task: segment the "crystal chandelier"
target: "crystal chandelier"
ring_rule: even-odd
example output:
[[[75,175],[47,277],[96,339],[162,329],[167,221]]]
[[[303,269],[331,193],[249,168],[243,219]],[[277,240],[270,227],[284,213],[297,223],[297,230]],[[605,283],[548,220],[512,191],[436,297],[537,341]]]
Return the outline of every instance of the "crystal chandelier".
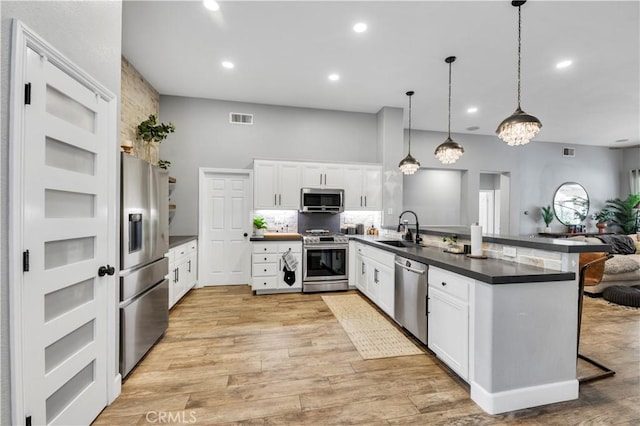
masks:
[[[451,65],[457,57],[453,56],[445,58],[445,62],[449,64],[449,85],[448,108],[448,137],[442,144],[437,147],[434,154],[438,160],[445,164],[453,164],[463,155],[464,151],[462,145],[452,140],[451,135]]]
[[[517,108],[513,114],[501,122],[496,131],[498,137],[511,146],[524,145],[536,136],[542,126],[540,120],[533,116],[526,113],[522,110],[520,105],[521,95],[521,7],[527,0],[515,0],[511,2],[514,7],[518,7],[518,59],[517,82]]]
[[[420,164],[415,158],[411,156],[411,102],[411,98],[415,91],[409,91],[405,93],[409,98],[409,126],[408,149],[408,154],[399,164],[400,171],[405,175],[409,175],[414,174],[416,170],[420,169]]]

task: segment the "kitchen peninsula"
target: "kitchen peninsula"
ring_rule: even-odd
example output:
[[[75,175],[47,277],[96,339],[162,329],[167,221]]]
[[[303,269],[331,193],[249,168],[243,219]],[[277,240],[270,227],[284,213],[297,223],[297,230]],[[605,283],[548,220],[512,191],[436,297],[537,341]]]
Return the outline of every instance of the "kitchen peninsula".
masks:
[[[366,252],[369,256],[381,253],[394,254],[428,265],[428,280],[430,293],[428,297],[429,347],[446,364],[470,385],[471,399],[488,413],[495,414],[579,398],[579,385],[576,372],[577,351],[578,287],[578,253],[602,251],[604,246],[572,241],[500,236],[485,236],[484,251],[489,259],[477,259],[443,252],[442,236],[454,232],[463,238],[468,235],[463,228],[449,229],[420,229],[424,239],[421,246],[387,236],[357,236],[351,242],[355,255]],[[355,274],[367,268],[356,267],[353,260],[351,273]],[[390,305],[387,299],[383,304],[374,300],[383,310]],[[437,330],[438,342],[432,342],[433,330]],[[388,271],[395,266],[383,265]],[[438,315],[433,314],[438,302]]]

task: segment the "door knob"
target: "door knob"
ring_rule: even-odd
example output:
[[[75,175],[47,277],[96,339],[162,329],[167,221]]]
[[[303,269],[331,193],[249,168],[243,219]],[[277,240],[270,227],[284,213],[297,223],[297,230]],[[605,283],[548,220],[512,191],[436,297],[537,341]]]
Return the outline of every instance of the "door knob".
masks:
[[[243,235],[245,237],[249,236],[247,235],[249,234],[245,232]]]
[[[106,275],[114,275],[115,271],[115,268],[107,264],[106,266],[100,266],[98,271],[98,275],[101,277],[105,276]]]

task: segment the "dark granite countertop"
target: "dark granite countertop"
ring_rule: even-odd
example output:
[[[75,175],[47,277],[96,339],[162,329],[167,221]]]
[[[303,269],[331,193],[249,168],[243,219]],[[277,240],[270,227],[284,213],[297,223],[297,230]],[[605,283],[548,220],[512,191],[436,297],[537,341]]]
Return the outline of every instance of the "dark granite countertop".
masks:
[[[564,238],[546,238],[537,236],[514,236],[495,234],[483,234],[483,242],[485,242],[550,251],[569,253],[596,252],[611,251],[610,245],[598,244],[572,240]],[[420,226],[420,233],[426,235],[433,235],[444,236],[454,234],[463,239],[470,240],[470,228],[463,226],[444,226],[440,227]],[[395,231],[395,227],[385,227],[385,229],[390,229]]]
[[[575,272],[562,272],[529,265],[495,259],[473,259],[461,254],[452,254],[444,252],[442,248],[426,246],[412,245],[408,247],[395,247],[384,244],[378,241],[388,241],[394,238],[382,236],[355,236],[353,240],[385,250],[410,259],[447,270],[474,279],[491,284],[502,284],[525,283],[553,281],[562,281],[575,280]]]
[[[173,248],[180,245],[196,239],[197,239],[197,235],[185,235],[183,236],[170,236],[169,239],[169,248]]]

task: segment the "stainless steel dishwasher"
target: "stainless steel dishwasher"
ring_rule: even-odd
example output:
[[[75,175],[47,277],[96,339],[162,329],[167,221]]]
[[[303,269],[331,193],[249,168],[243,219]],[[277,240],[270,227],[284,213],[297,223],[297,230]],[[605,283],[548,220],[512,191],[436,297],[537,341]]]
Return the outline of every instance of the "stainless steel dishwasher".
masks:
[[[427,343],[427,300],[428,294],[427,271],[427,265],[399,256],[395,256],[395,307],[394,313],[395,320],[413,335],[426,345]]]

